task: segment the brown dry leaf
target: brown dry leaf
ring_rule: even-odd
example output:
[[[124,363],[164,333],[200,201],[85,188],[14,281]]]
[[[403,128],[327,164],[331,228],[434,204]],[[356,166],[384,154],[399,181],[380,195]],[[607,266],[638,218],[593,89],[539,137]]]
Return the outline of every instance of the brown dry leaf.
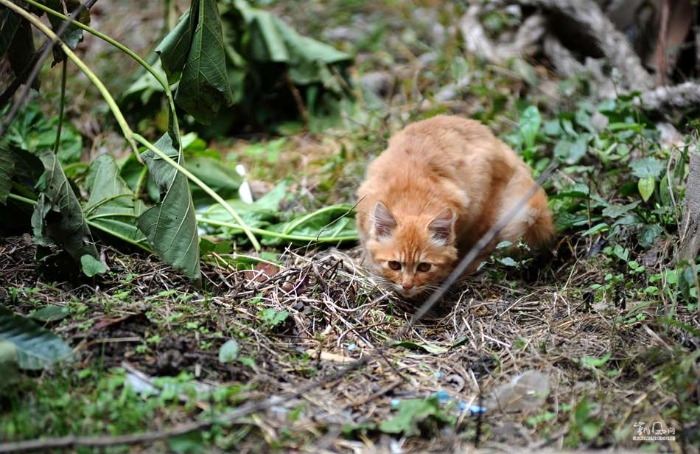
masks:
[[[260,262],[251,270],[245,270],[244,273],[245,278],[251,281],[257,282],[261,283],[266,281],[277,274],[280,269],[277,265],[271,263],[265,262]]]

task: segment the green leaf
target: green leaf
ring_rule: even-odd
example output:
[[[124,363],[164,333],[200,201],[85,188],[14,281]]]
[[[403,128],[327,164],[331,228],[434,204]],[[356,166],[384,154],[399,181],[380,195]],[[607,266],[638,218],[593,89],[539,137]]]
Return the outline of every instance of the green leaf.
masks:
[[[163,261],[182,271],[187,277],[196,281],[200,280],[199,241],[194,208],[186,177],[150,150],[142,154],[142,158],[146,164],[161,193],[161,201],[140,215],[137,221],[139,229],[144,232],[152,248]],[[177,141],[167,132],[158,141],[155,146],[176,161],[181,161],[177,148]]]
[[[662,161],[656,158],[650,157],[639,159],[629,164],[633,175],[641,179],[650,177],[656,179],[666,167],[666,164]]]
[[[188,157],[185,163],[185,167],[196,176],[222,197],[226,199],[238,196],[238,190],[242,182],[242,177],[236,172],[234,168],[219,160],[210,157],[202,156],[195,156],[193,157]],[[192,195],[195,205],[210,204],[214,201],[198,187],[192,186]]]
[[[581,358],[581,364],[590,368],[598,368],[606,364],[611,358],[611,354],[607,352],[603,357],[599,358],[585,356]]]
[[[206,451],[204,439],[201,430],[196,430],[178,435],[169,437],[167,441],[169,451],[178,454],[197,454]]]
[[[274,327],[279,325],[285,321],[288,318],[289,314],[287,311],[278,311],[272,308],[268,308],[260,311],[260,317],[263,323],[271,327]]]
[[[398,414],[391,419],[381,423],[379,427],[382,432],[396,434],[402,433],[408,437],[420,434],[419,424],[431,417],[440,417],[440,407],[437,398],[430,398],[428,399],[409,399],[400,402]]]
[[[40,370],[61,360],[67,359],[72,355],[72,350],[62,339],[51,332],[37,325],[28,318],[18,315],[0,306],[0,339],[13,343],[17,350],[18,365],[21,369]]]
[[[526,108],[521,115],[519,132],[527,149],[534,147],[535,140],[541,124],[541,116],[537,107],[531,105]]]
[[[611,205],[605,208],[602,212],[603,216],[611,217],[612,218],[616,218],[621,216],[636,208],[640,203],[640,201],[636,201],[631,203],[623,205]]]
[[[8,145],[25,150],[37,155],[45,149],[53,149],[56,138],[56,130],[59,118],[55,116],[47,119],[42,111],[39,104],[32,102],[23,107],[18,115],[9,128],[6,136]],[[83,147],[82,135],[73,125],[64,121],[58,150],[58,157],[62,164],[79,162]]]
[[[12,187],[12,178],[14,177],[15,169],[15,160],[14,156],[9,149],[4,143],[0,143],[0,203],[5,204],[8,196]]]
[[[11,342],[0,340],[0,370],[2,370],[2,374],[0,374],[0,391],[16,383],[21,379],[17,368],[18,354],[16,346]]]
[[[135,199],[132,191],[120,175],[120,170],[113,158],[109,155],[102,155],[95,159],[90,166],[89,172],[86,180],[86,186],[90,196],[84,209],[86,217],[90,224],[104,232],[128,242],[148,250],[146,237],[138,228],[136,220],[145,210],[145,206],[142,201]]]
[[[236,360],[239,354],[240,348],[238,342],[233,339],[230,339],[222,345],[219,351],[219,361],[224,364],[232,362]]]
[[[264,233],[262,243],[271,245],[280,244],[287,242],[297,243],[354,241],[358,239],[358,235],[355,220],[350,214],[353,207],[347,204],[338,204],[329,206],[308,214],[298,216],[290,221],[270,226],[268,230],[284,234],[288,238],[277,238],[273,237],[265,238]]]
[[[578,163],[582,157],[586,154],[588,145],[589,137],[587,134],[581,134],[574,140],[562,140],[557,143],[554,150],[554,155],[568,164],[572,165]]]
[[[51,151],[46,151],[39,155],[45,169],[38,185],[41,191],[32,216],[32,224],[35,243],[44,246],[58,245],[63,248],[76,260],[87,254],[97,258],[97,251],[92,241],[90,231],[84,217],[78,200],[63,172],[56,156]]]
[[[102,274],[107,271],[107,267],[99,260],[91,256],[86,254],[81,257],[81,264],[83,273],[88,277],[92,277],[98,274]]]
[[[497,260],[504,265],[510,267],[517,267],[517,263],[513,258],[509,257],[504,257]]]
[[[449,348],[437,345],[431,344],[424,344],[408,341],[400,341],[392,344],[393,347],[403,347],[414,351],[418,350],[433,354],[442,354],[448,352]]]
[[[36,311],[29,316],[33,319],[42,322],[49,322],[58,321],[68,316],[70,312],[68,308],[64,306],[49,305],[42,308]]]
[[[646,203],[649,199],[653,194],[656,186],[655,180],[653,176],[647,176],[649,177],[641,178],[638,182],[638,187],[640,194],[642,198]]]
[[[187,60],[192,43],[192,32],[196,25],[196,15],[191,15],[191,8],[197,9],[198,0],[193,0],[190,10],[183,14],[178,23],[165,37],[161,43],[157,46],[156,51],[160,56],[160,62],[170,85],[177,83],[180,79],[184,67]]]
[[[209,125],[222,107],[229,106],[234,102],[226,67],[226,60],[221,23],[216,0],[193,0],[188,13],[166,39],[157,49],[161,56],[163,66],[171,83],[178,78],[181,70],[175,101],[198,121]],[[183,65],[183,57],[187,57]]]

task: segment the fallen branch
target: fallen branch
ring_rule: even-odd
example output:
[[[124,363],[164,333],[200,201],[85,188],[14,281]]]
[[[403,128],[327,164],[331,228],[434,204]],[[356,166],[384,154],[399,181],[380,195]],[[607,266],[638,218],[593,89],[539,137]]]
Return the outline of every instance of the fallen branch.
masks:
[[[675,86],[661,87],[642,93],[639,104],[646,108],[659,111],[666,112],[676,109],[686,109],[700,106],[700,85],[693,82],[686,82]]]
[[[479,18],[485,10],[481,5],[471,5],[460,21],[460,28],[467,50],[494,63],[504,63],[513,58],[520,58],[531,55],[535,52],[535,45],[541,38],[544,32],[544,18],[539,15],[530,16],[523,22],[512,42],[502,43],[495,43],[487,37],[484,29]]]
[[[489,6],[514,4],[539,8],[564,15],[572,21],[583,25],[590,38],[596,42],[598,47],[610,63],[619,70],[621,75],[622,89],[633,90],[644,90],[654,86],[654,79],[644,68],[639,57],[631,47],[625,35],[616,28],[596,3],[591,0],[492,0]]]

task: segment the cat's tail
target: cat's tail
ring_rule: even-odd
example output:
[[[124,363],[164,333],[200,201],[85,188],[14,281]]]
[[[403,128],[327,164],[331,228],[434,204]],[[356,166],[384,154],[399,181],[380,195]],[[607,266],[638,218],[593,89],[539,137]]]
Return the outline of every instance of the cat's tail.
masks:
[[[545,192],[540,188],[534,196],[529,200],[528,205],[530,216],[529,225],[523,238],[530,247],[537,248],[545,247],[552,243],[555,236],[555,229],[551,212],[548,206]]]

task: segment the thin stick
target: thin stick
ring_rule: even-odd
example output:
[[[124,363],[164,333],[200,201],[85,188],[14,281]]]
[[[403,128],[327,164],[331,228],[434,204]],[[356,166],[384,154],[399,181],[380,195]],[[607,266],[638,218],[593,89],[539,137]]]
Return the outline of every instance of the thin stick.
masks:
[[[41,48],[36,58],[33,58],[29,63],[34,65],[31,71],[24,81],[25,85],[20,93],[19,100],[11,108],[6,117],[0,125],[0,137],[2,137],[18,114],[19,109],[27,97],[33,81],[37,78],[44,60],[45,60],[49,53],[60,39],[70,25],[71,21],[65,21],[54,36],[49,36],[48,40]],[[72,21],[79,15],[83,8],[90,8],[98,0],[86,0],[69,15]],[[21,16],[23,14],[17,11],[16,13]],[[24,71],[18,78],[24,76]],[[9,4],[5,6],[12,9]],[[19,81],[15,80],[12,85]],[[31,19],[27,20],[31,23]]]
[[[485,249],[488,245],[500,232],[504,228],[515,218],[528,202],[535,194],[542,184],[551,174],[556,168],[556,164],[552,163],[540,176],[537,181],[528,191],[498,223],[487,231],[476,244],[462,259],[456,267],[439,287],[414,314],[412,318],[399,333],[399,339],[425,315],[446,292],[461,276],[464,272]]]

